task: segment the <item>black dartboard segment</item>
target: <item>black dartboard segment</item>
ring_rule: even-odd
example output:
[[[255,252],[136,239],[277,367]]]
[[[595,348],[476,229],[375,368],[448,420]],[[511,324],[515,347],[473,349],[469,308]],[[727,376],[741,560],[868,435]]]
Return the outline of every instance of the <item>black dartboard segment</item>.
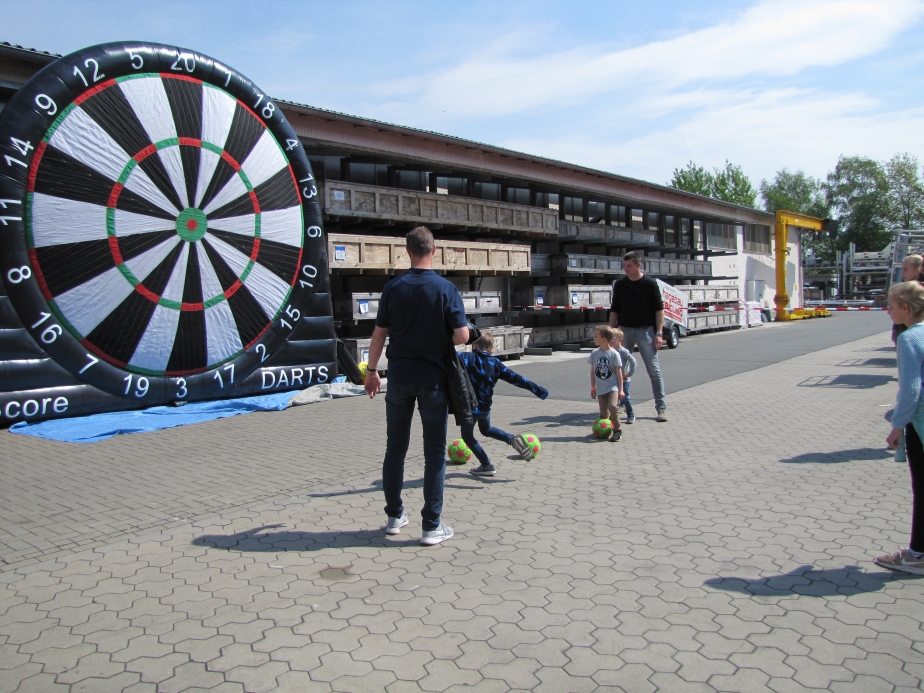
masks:
[[[311,302],[317,276],[327,271],[316,190],[306,156],[293,131],[272,101],[240,75],[205,56],[164,46],[108,44],[69,55],[46,68],[19,92],[0,117],[0,180],[3,281],[23,323],[54,359],[81,379],[114,394],[144,398],[158,387],[157,398],[183,398],[193,375],[201,388],[220,389],[247,376],[281,346]]]

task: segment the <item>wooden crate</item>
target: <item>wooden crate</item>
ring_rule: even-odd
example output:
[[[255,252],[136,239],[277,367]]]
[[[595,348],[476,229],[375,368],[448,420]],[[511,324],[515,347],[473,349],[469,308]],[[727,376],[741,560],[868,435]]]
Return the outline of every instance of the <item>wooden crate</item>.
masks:
[[[500,291],[466,291],[461,293],[465,310],[467,314],[482,314],[499,313],[502,309],[502,299]]]
[[[587,323],[579,323],[581,324],[540,327],[526,328],[529,332],[527,347],[547,347],[565,344],[578,344],[593,339],[595,324]]]
[[[558,211],[550,209],[463,197],[329,180],[322,185],[321,203],[326,214],[349,217],[471,227],[477,229],[524,232],[537,237],[558,236]]]
[[[526,346],[530,328],[518,326],[497,326],[482,330],[491,333],[495,341],[494,356],[505,356],[522,354]]]
[[[340,295],[334,298],[333,305],[335,318],[342,320],[374,320],[377,315],[381,293],[353,293]]]
[[[501,274],[529,274],[531,270],[531,250],[529,245],[500,244],[458,241],[437,240],[433,269],[439,271],[458,271],[464,273]],[[329,265],[332,271],[356,272],[369,271],[384,272],[409,269],[410,263],[405,248],[405,238],[336,234],[328,234]]]
[[[578,274],[624,274],[621,257],[566,253],[550,256],[551,269],[559,273]]]
[[[553,286],[548,288],[548,305],[565,306],[590,306],[603,305],[610,306],[612,302],[612,287],[608,285],[600,286],[566,284],[562,286]]]
[[[686,285],[676,286],[675,288],[687,294],[690,304],[707,303],[734,302],[739,301],[740,287],[736,284],[729,284],[727,285],[707,285],[703,286],[691,285]]]

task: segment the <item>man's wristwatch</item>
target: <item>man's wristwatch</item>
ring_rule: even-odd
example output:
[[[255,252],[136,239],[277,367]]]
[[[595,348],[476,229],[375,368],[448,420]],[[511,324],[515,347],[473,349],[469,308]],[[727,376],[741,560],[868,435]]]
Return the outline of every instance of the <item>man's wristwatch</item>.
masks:
[[[378,371],[378,369],[377,368],[369,367],[367,365],[367,373],[377,373]]]

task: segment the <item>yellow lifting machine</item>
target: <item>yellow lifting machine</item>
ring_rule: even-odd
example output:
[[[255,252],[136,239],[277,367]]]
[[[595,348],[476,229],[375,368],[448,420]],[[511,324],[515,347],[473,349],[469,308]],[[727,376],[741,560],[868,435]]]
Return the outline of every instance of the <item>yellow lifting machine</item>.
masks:
[[[784,210],[777,210],[776,215],[775,230],[774,237],[777,293],[774,297],[776,308],[776,321],[788,321],[796,317],[805,317],[801,315],[795,316],[790,312],[786,311],[791,297],[786,293],[786,261],[789,250],[787,245],[789,226],[805,229],[815,232],[826,232],[836,236],[838,221],[829,219],[821,219]]]

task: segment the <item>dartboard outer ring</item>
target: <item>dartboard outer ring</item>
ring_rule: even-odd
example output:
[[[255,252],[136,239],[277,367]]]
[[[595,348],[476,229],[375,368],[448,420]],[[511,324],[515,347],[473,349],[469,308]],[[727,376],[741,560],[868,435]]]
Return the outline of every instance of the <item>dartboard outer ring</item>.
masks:
[[[40,71],[12,99],[0,116],[0,260],[5,289],[24,327],[48,355],[77,378],[108,393],[132,400],[135,405],[224,397],[286,343],[302,316],[317,315],[318,292],[326,292],[328,266],[317,189],[307,156],[294,131],[274,102],[243,75],[214,59],[191,50],[144,42],[117,42],[90,47],[61,58]],[[116,357],[90,340],[87,334],[74,326],[74,315],[83,311],[79,291],[54,295],[34,232],[39,229],[37,181],[41,176],[52,138],[72,116],[77,131],[76,107],[86,109],[107,89],[123,100],[123,83],[158,78],[200,85],[201,90],[226,102],[228,97],[238,104],[229,132],[238,124],[261,137],[245,154],[265,144],[273,157],[283,157],[292,183],[277,183],[293,201],[285,212],[291,215],[300,207],[301,227],[276,223],[287,235],[281,258],[283,279],[271,277],[270,299],[247,283],[258,275],[266,277],[273,273],[261,266],[260,246],[272,247],[268,236],[256,229],[250,257],[218,238],[220,232],[229,240],[237,240],[228,231],[220,231],[190,197],[176,205],[176,248],[196,246],[214,265],[213,285],[216,278],[222,282],[216,293],[191,302],[152,291],[132,273],[132,261],[121,258],[119,246],[132,240],[119,237],[119,215],[131,215],[120,209],[119,195],[135,195],[129,191],[135,175],[142,179],[145,158],[157,159],[161,148],[207,147],[205,137],[166,140],[129,152],[121,180],[114,180],[108,206],[109,237],[101,235],[113,253],[113,264],[134,286],[133,301],[140,295],[166,314],[166,306],[191,316],[223,303],[230,306],[234,294],[261,307],[250,333],[237,335],[240,349],[209,347],[206,359],[190,368],[140,365]],[[254,207],[243,212],[260,219],[260,187],[247,185],[247,159],[238,162],[230,153],[232,137],[226,146],[211,144],[220,166],[231,166],[249,194],[227,200],[226,210],[251,198]],[[161,256],[149,248],[139,258],[152,258],[146,268]],[[234,286],[226,286],[229,268],[239,275]],[[202,243],[202,223],[215,235]],[[251,260],[249,267],[233,265],[239,256]],[[217,206],[223,191],[209,190]],[[264,230],[269,222],[269,212],[262,211]],[[61,308],[69,297],[77,308]],[[172,119],[178,135],[180,128],[175,110]],[[274,181],[285,177],[278,169]]]

